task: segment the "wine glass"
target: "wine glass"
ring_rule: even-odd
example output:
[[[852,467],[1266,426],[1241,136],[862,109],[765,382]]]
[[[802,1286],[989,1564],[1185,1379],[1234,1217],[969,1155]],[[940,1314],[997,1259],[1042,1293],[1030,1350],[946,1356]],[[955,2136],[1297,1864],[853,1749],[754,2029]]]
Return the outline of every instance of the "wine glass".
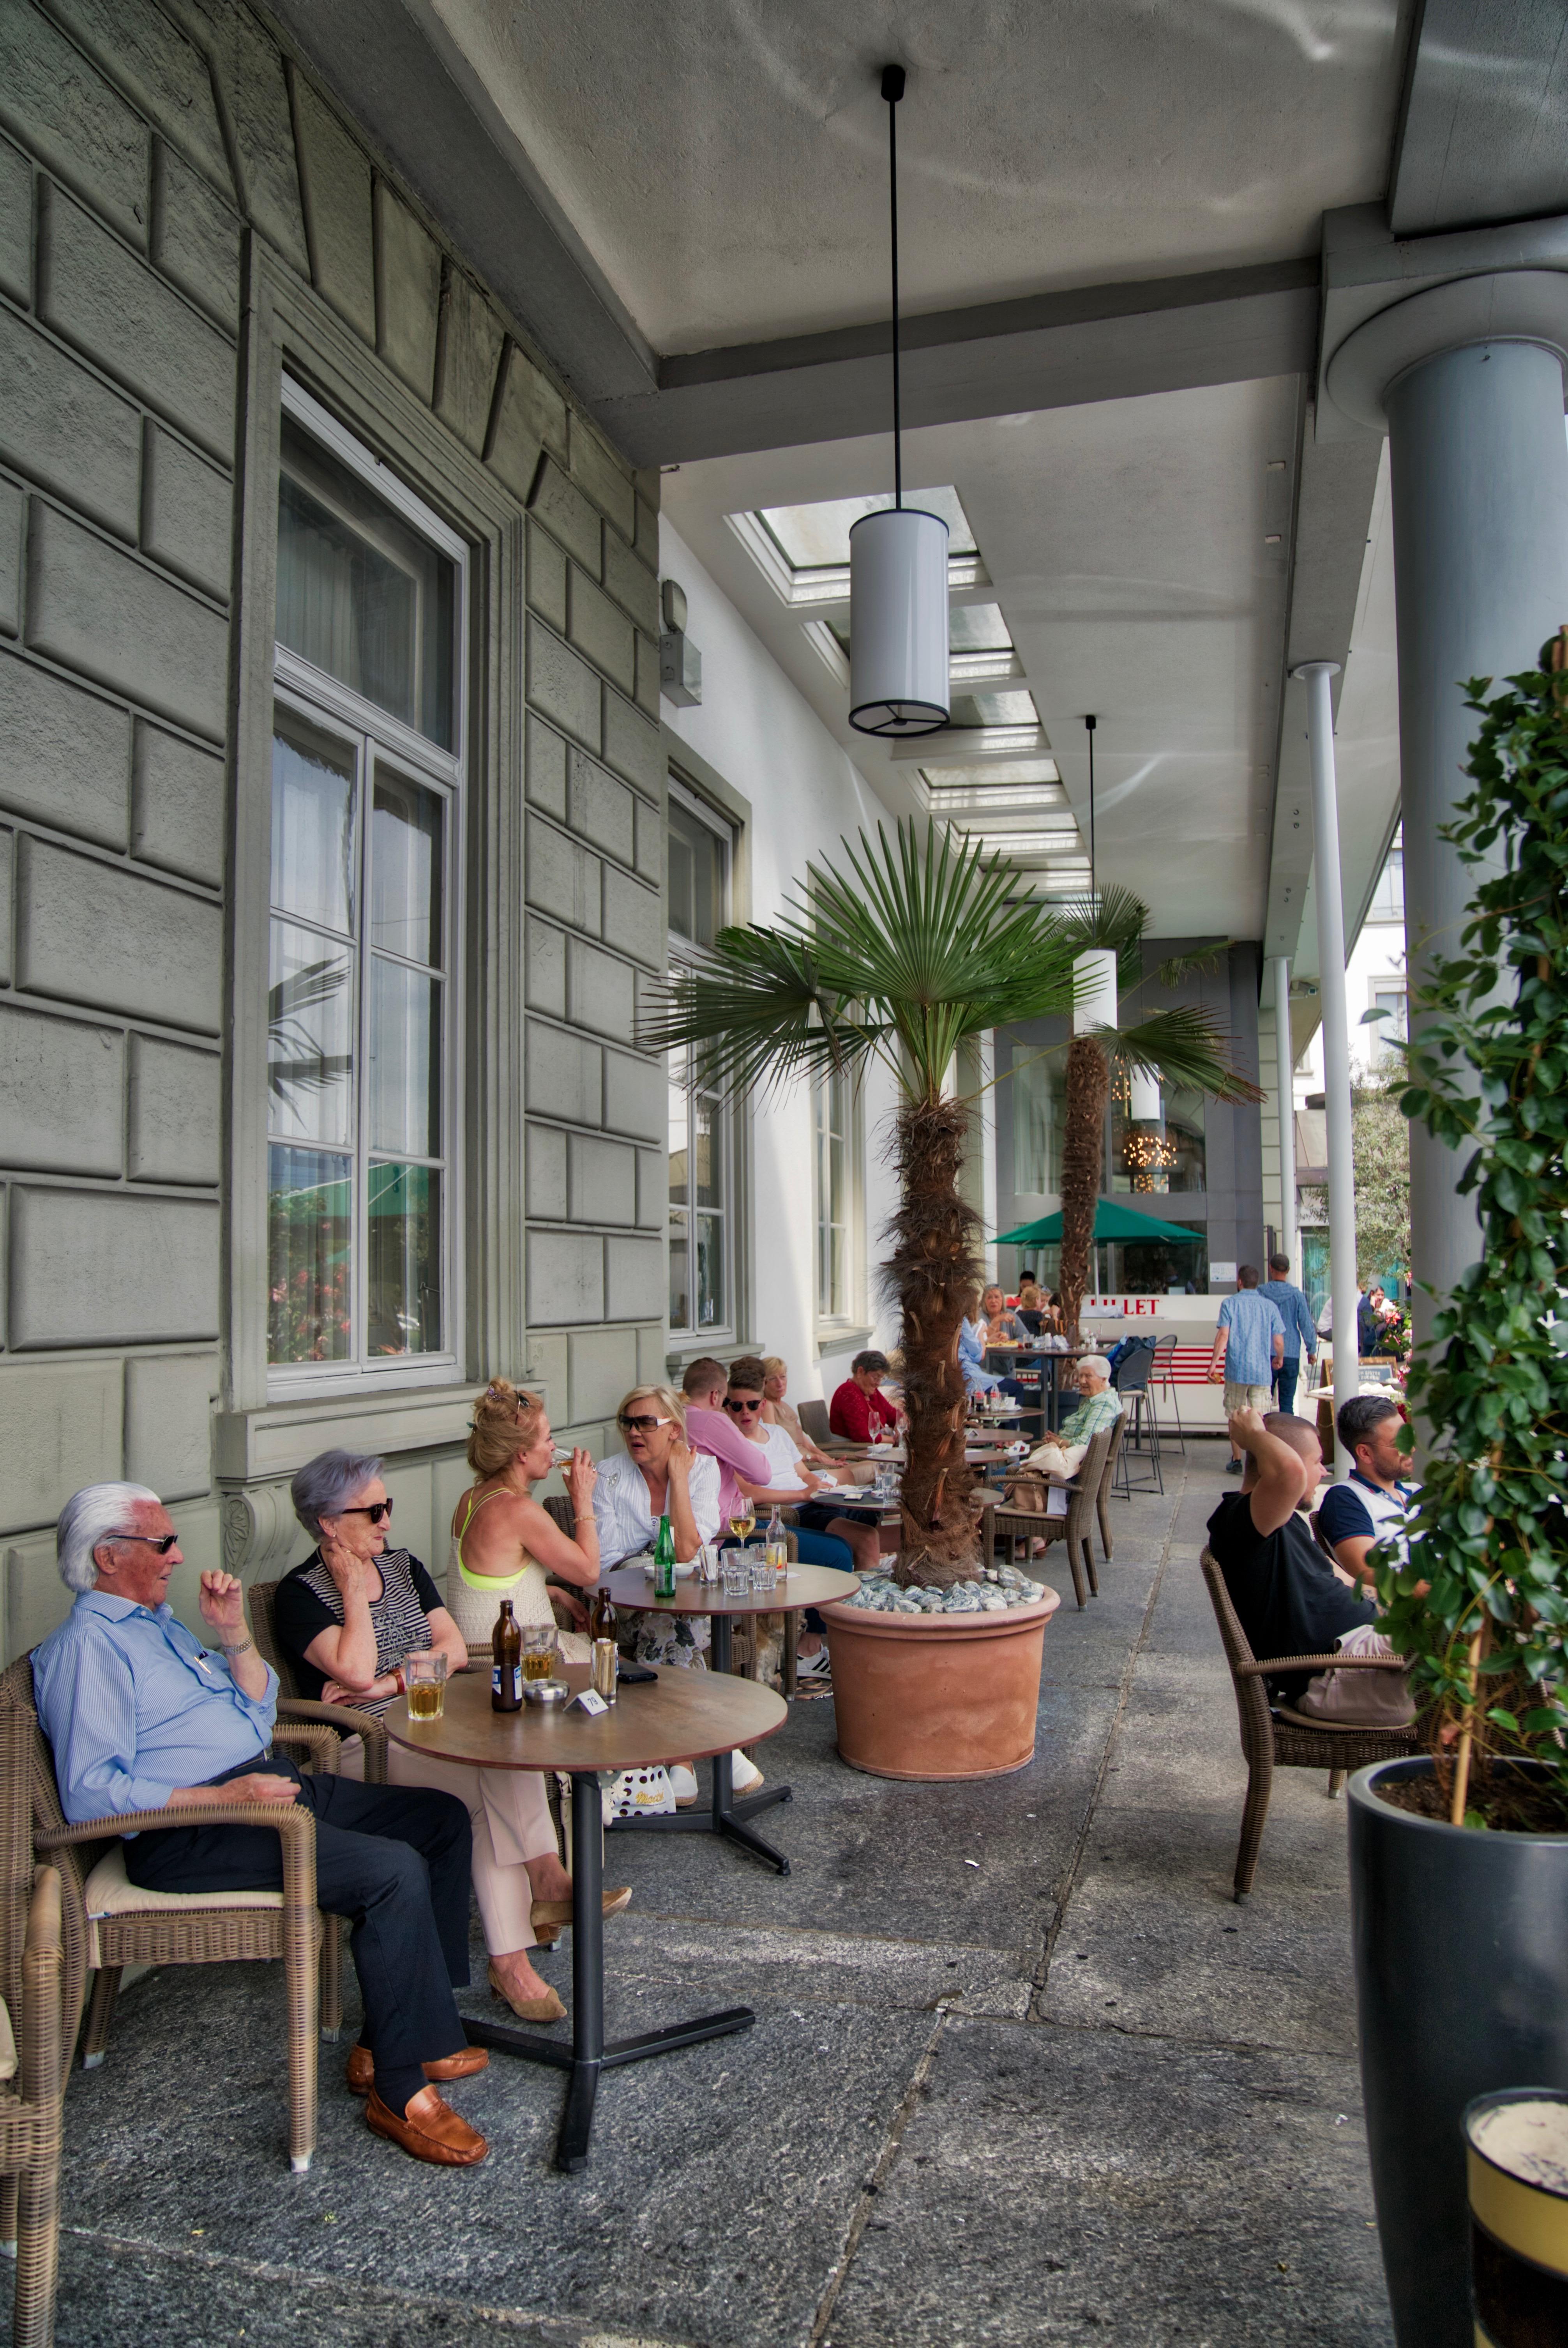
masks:
[[[755,1503],[747,1496],[742,1496],[740,1502],[729,1518],[730,1528],[738,1542],[744,1544],[756,1525]]]

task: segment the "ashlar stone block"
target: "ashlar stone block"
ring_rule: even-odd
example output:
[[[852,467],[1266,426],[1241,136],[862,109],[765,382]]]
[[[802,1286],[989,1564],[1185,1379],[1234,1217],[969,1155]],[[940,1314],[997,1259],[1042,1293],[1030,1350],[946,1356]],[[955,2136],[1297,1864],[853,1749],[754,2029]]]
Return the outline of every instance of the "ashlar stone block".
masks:
[[[130,1064],[128,1170],[131,1179],[175,1184],[217,1185],[220,1175],[221,1058],[217,1053],[191,1049],[133,1033],[130,1039]]]
[[[296,167],[294,140],[282,58],[276,46],[243,0],[169,0],[169,12],[209,58],[233,130],[242,208],[254,224],[302,276],[310,274]]]
[[[0,479],[0,634],[15,637],[21,627],[23,550],[26,501],[18,487]]]
[[[562,1130],[530,1121],[526,1128],[526,1208],[528,1218],[564,1222],[568,1212],[567,1137]]]
[[[377,313],[376,346],[388,363],[425,403],[430,404],[434,395],[439,316],[442,259],[439,248],[410,210],[378,178],[374,194]]]
[[[50,490],[132,543],[137,533],[141,427],[139,412],[25,319],[0,308],[0,457],[43,488]]]
[[[232,185],[207,60],[150,0],[49,0],[52,12],[112,81],[126,90],[165,139],[171,139],[218,188],[231,195]]]
[[[635,801],[627,788],[585,755],[574,750],[569,754],[567,819],[570,827],[601,851],[629,864],[633,860]]]
[[[37,8],[13,1],[0,11],[0,119],[61,180],[78,191],[129,242],[146,247],[150,136],[144,123],[105,78]]]
[[[600,575],[602,528],[598,512],[552,460],[548,459],[540,466],[529,509],[594,579]]]
[[[669,1373],[667,1358],[668,1345],[662,1322],[639,1327],[637,1333],[639,1367],[638,1382],[650,1385],[668,1382]]]
[[[368,344],[375,344],[375,268],[372,225],[372,174],[365,152],[306,77],[292,69],[296,152],[313,279],[319,293]]]
[[[598,1043],[531,1019],[527,1023],[525,1048],[525,1107],[528,1112],[594,1127],[603,1123],[603,1049]]]
[[[652,500],[640,492],[637,500],[637,517],[634,547],[639,557],[657,577],[660,562],[660,530],[658,507]]]
[[[597,935],[600,928],[601,867],[598,859],[536,816],[529,816],[526,828],[525,896],[528,903],[551,915],[556,920]]]
[[[31,648],[215,741],[223,738],[226,716],[227,623],[217,613],[59,512],[35,499],[31,519],[26,641]]]
[[[604,1242],[595,1235],[538,1230],[528,1231],[527,1245],[527,1311],[529,1326],[571,1325],[602,1320],[604,1308]]]
[[[571,642],[598,669],[628,694],[632,691],[635,680],[635,631],[623,613],[581,570],[573,564],[569,574],[569,635]]]
[[[17,974],[19,985],[36,994],[201,1033],[218,1034],[222,1012],[222,917],[218,905],[26,836],[19,843],[17,882]]]
[[[567,940],[567,1018],[571,1024],[606,1036],[625,1040],[631,1035],[635,1013],[633,974],[630,966],[577,936]]]
[[[14,974],[12,946],[15,892],[15,834],[7,829],[0,828],[0,982],[10,983]]]
[[[231,334],[238,327],[243,224],[236,213],[170,145],[159,139],[154,147],[152,256],[158,267]]]
[[[641,1228],[661,1231],[665,1223],[669,1198],[668,1163],[665,1152],[640,1149],[637,1153],[637,1222]]]
[[[635,1205],[636,1179],[635,1152],[624,1144],[579,1134],[569,1136],[568,1212],[572,1221],[631,1225],[636,1220]]]
[[[213,1402],[219,1391],[219,1362],[215,1353],[133,1355],[125,1363],[125,1476],[155,1490],[167,1501],[205,1494],[211,1485],[211,1421]]]
[[[527,645],[528,697],[547,717],[593,751],[600,749],[601,684],[595,671],[531,613],[528,621]]]
[[[145,552],[221,601],[229,600],[232,493],[230,477],[200,458],[162,427],[147,420],[142,489],[142,546]]]
[[[221,758],[142,719],[136,720],[133,754],[131,846],[135,854],[146,861],[199,881],[217,885],[224,876],[225,772]]]
[[[59,1581],[56,1563],[53,1529],[9,1545],[5,1551],[5,1658],[8,1663],[36,1644],[68,1616],[73,1598]],[[62,1499],[82,1481],[107,1480],[108,1471],[99,1469],[80,1477],[62,1494]]]
[[[576,410],[570,416],[570,470],[572,478],[628,541],[633,537],[636,519],[635,489],[628,469],[598,431]]]
[[[499,320],[477,284],[448,260],[444,272],[436,372],[436,411],[475,454],[482,453],[487,434],[505,335]]]
[[[50,1525],[48,1570],[58,1591],[62,1588],[54,1570],[52,1525],[71,1492],[88,1483],[118,1478],[123,1473],[122,1372],[118,1362],[0,1365],[0,1457],[6,1461],[6,1474],[0,1480],[0,1530],[10,1532],[38,1525]]]
[[[645,795],[662,806],[664,783],[664,754],[659,726],[614,692],[607,692],[604,697],[602,754],[607,763]]]
[[[0,1004],[0,1148],[7,1165],[22,1169],[118,1177],[123,1169],[125,1039],[122,1032],[28,1010],[8,1000]]]
[[[566,400],[514,341],[507,341],[500,364],[497,387],[485,460],[520,502],[527,504],[534,489],[542,449],[548,448],[564,458],[567,441]]]
[[[633,697],[638,706],[651,718],[657,721],[660,716],[661,668],[659,647],[656,640],[639,632],[636,641],[636,674]]]
[[[528,600],[532,608],[538,613],[557,633],[565,634],[568,623],[567,575],[569,565],[565,553],[535,520],[528,523]]]
[[[9,1337],[16,1349],[214,1339],[219,1327],[219,1208],[212,1203],[18,1185],[13,1190],[14,1241]]]
[[[130,721],[124,709],[20,658],[0,654],[0,805],[110,849],[128,845]]]
[[[603,868],[603,936],[613,941],[620,950],[652,968],[661,969],[666,955],[663,907],[661,893],[610,863]]]
[[[527,1007],[564,1021],[566,1017],[566,940],[563,932],[530,917],[527,923],[525,991]]]
[[[611,1237],[605,1241],[605,1313],[610,1319],[644,1319],[661,1311],[664,1304],[665,1260],[663,1248],[658,1241],[628,1237]]]
[[[641,798],[636,802],[636,835],[635,867],[641,878],[657,884],[661,884],[664,870],[665,846],[665,820],[661,809]]]
[[[656,637],[660,631],[658,580],[619,533],[610,529],[604,534],[604,585],[639,628]]]
[[[573,1333],[569,1338],[569,1416],[573,1424],[612,1418],[624,1394],[638,1383],[636,1332],[629,1329],[606,1328]]]
[[[152,407],[169,417],[221,462],[232,460],[236,356],[231,344],[154,272],[134,257],[69,198],[46,181],[40,183],[39,314],[46,324]]]
[[[26,306],[31,300],[33,237],[33,175],[30,159],[8,141],[0,138],[0,291]]]
[[[605,1051],[603,1125],[609,1131],[626,1134],[645,1141],[662,1141],[665,1136],[666,1105],[666,1077],[661,1066],[620,1051]]]

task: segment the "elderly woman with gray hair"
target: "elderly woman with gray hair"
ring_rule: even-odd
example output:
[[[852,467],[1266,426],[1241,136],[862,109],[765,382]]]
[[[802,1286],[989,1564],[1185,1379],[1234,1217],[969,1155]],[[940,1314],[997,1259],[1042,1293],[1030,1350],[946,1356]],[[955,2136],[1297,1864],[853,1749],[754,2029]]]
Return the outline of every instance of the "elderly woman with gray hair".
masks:
[[[411,1652],[440,1650],[453,1673],[468,1668],[466,1643],[422,1561],[387,1541],[393,1509],[378,1459],[335,1449],[317,1456],[296,1474],[291,1488],[296,1517],[318,1544],[311,1555],[279,1583],[273,1603],[278,1638],[292,1660],[306,1696],[374,1711],[384,1710],[404,1688],[403,1663]],[[457,1796],[468,1809],[473,1837],[473,1879],[489,1954],[489,1985],[519,2016],[536,2023],[564,2019],[565,2006],[532,1965],[529,1952],[570,1921],[571,1880],[559,1856],[541,1778],[536,1774],[466,1767],[392,1744],[388,1775],[394,1783],[431,1787]],[[617,1913],[630,1901],[625,1887],[605,1890],[605,1913]]]

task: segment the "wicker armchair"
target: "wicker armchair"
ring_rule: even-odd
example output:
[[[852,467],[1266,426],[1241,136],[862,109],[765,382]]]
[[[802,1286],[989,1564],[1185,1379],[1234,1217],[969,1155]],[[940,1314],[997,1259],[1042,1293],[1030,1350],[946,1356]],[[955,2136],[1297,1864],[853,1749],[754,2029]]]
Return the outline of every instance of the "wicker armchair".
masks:
[[[1104,1559],[1107,1563],[1112,1560],[1113,1548],[1108,1503],[1112,1495],[1127,1426],[1126,1413],[1119,1415],[1111,1431],[1111,1439],[1095,1499],[1096,1511]],[[1130,1498],[1130,1493],[1122,1495]]]
[[[1105,1428],[1091,1437],[1076,1477],[1064,1487],[1070,1498],[1066,1516],[1054,1518],[988,1501],[981,1511],[981,1555],[989,1562],[993,1557],[996,1539],[1023,1536],[1066,1543],[1077,1604],[1081,1609],[1086,1603],[1086,1591],[1099,1594],[1091,1533],[1115,1428]],[[1044,1492],[1051,1488],[1044,1476],[1026,1469],[1019,1472],[1009,1480],[1035,1484]]]
[[[1256,1660],[1236,1615],[1217,1561],[1205,1547],[1200,1559],[1231,1674],[1237,1706],[1242,1747],[1249,1776],[1234,1880],[1234,1896],[1238,1904],[1249,1897],[1255,1878],[1276,1766],[1327,1769],[1329,1797],[1337,1794],[1348,1772],[1409,1753],[1417,1748],[1416,1729],[1342,1725],[1301,1714],[1284,1703],[1270,1704],[1265,1679],[1280,1674],[1337,1669],[1402,1670],[1399,1660],[1340,1653]]]
[[[19,2044],[17,2070],[0,2095],[0,2240],[16,2261],[12,2339],[17,2348],[51,2348],[58,2243],[58,2178],[67,2044],[76,2034],[77,2012],[67,2009],[61,1915],[61,1880],[57,1868],[34,1866],[31,1834],[30,1760],[36,1724],[29,1710],[0,1712],[0,1989]]]
[[[334,1745],[358,1734],[364,1746],[364,1783],[385,1784],[387,1740],[384,1725],[377,1715],[340,1704],[328,1705],[300,1697],[296,1667],[277,1639],[274,1603],[277,1582],[252,1583],[246,1592],[256,1650],[276,1673],[281,1687],[276,1716],[280,1722],[317,1725],[332,1732]],[[334,1757],[330,1773],[339,1774]]]
[[[338,1920],[322,1918],[315,1904],[314,1816],[294,1805],[188,1806],[132,1814],[71,1826],[64,1819],[50,1748],[33,1714],[31,1657],[27,1654],[0,1673],[0,1712],[17,1712],[27,1719],[34,1849],[59,1858],[65,1972],[64,2010],[72,2041],[89,1972],[96,1975],[83,2048],[84,2068],[103,2062],[123,1966],[133,1962],[169,1965],[282,1958],[287,1987],[291,2166],[298,2174],[309,2169],[316,2137],[318,2015],[322,2034],[335,2039],[342,2022]],[[187,1825],[241,1825],[276,1832],[281,1838],[284,1882],[282,1891],[171,1894],[139,1890],[126,1879],[121,1837],[126,1830],[149,1831]],[[302,1768],[335,1773],[339,1740],[331,1728],[303,1722],[274,1728],[274,1746],[288,1748]]]

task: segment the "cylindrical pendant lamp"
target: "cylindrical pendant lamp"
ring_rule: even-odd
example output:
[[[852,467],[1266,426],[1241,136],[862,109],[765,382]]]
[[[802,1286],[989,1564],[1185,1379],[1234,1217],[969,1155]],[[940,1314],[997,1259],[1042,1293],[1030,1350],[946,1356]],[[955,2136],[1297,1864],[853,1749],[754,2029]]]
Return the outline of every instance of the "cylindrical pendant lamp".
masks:
[[[866,734],[894,737],[924,734],[948,723],[949,658],[948,564],[948,530],[945,520],[924,511],[903,507],[865,514],[850,529],[851,606],[851,724]]]
[[[1163,1123],[1159,1078],[1150,1071],[1134,1068],[1130,1075],[1129,1120],[1134,1124],[1158,1127]]]
[[[1118,1007],[1117,971],[1118,956],[1113,949],[1090,948],[1079,953],[1074,961],[1075,996],[1072,1013],[1072,1028],[1075,1035],[1116,1025]]]

